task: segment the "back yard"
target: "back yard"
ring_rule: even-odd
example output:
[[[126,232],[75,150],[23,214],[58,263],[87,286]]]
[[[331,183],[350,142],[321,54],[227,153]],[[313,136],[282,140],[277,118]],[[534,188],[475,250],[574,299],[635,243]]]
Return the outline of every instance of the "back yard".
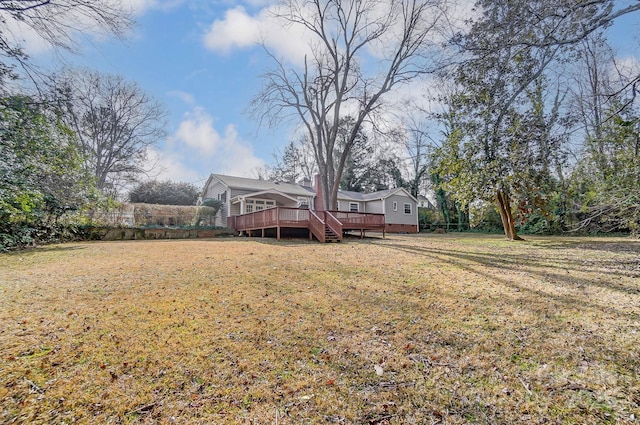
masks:
[[[216,423],[296,424],[305,423],[380,424],[543,424],[637,424],[640,420],[640,242],[626,239],[598,238],[532,238],[522,243],[506,242],[501,236],[451,235],[391,236],[384,239],[348,240],[340,244],[244,239],[116,242],[65,244],[0,255],[0,423]]]

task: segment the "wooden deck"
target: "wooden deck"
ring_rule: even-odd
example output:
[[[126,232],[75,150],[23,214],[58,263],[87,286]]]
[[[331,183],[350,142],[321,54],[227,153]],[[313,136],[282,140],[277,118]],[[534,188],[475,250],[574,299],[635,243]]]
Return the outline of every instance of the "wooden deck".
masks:
[[[384,234],[385,230],[384,214],[361,213],[337,211],[312,211],[308,209],[301,209],[277,207],[237,216],[227,217],[227,225],[235,231],[251,236],[258,232],[263,238],[268,229],[276,229],[276,238],[281,239],[281,229],[307,229],[309,233],[309,239],[315,238],[322,242],[340,242],[345,232],[354,231],[359,231],[361,238],[365,236],[366,231],[378,231]]]

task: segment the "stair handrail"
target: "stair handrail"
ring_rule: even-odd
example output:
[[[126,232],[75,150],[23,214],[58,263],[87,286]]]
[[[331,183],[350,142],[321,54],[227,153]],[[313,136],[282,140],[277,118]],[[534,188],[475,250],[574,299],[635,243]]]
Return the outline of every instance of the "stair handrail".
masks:
[[[317,238],[319,242],[324,243],[326,242],[325,227],[325,221],[318,216],[315,211],[311,210],[309,212],[309,227],[312,234]]]
[[[335,217],[330,211],[325,211],[325,223],[337,236],[341,242],[343,238],[343,226],[342,222]]]

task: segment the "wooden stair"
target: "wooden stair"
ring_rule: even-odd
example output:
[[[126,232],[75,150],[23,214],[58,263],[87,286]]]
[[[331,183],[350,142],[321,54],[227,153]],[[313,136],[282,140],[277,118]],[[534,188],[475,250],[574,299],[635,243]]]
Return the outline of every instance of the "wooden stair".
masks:
[[[327,243],[340,242],[341,238],[332,230],[330,228],[328,225],[325,225],[325,243]]]

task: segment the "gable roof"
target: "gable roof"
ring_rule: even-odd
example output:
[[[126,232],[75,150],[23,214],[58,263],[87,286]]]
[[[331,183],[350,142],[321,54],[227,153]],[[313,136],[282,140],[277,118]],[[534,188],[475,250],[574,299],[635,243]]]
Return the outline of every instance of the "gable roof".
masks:
[[[311,187],[290,183],[231,176],[219,174],[212,174],[205,185],[205,189],[209,185],[212,179],[216,179],[228,187],[235,189],[249,190],[262,193],[267,192],[274,191],[291,196],[315,196],[315,190]],[[393,188],[370,193],[366,193],[338,190],[338,200],[357,201],[364,202],[378,200],[383,200],[400,192],[417,203],[417,199],[410,194],[405,188]]]
[[[271,198],[278,198],[282,201],[298,202],[297,199],[289,195],[278,190],[263,190],[265,191],[254,192],[244,195],[240,195],[235,197],[231,199],[231,203],[235,203],[240,202],[245,199],[249,197],[257,197],[268,194],[271,195]]]
[[[218,180],[230,188],[239,189],[250,190],[258,192],[275,191],[294,196],[311,196],[315,195],[315,191],[312,188],[290,183],[254,179],[216,174],[212,174],[209,181],[213,178]]]
[[[425,196],[420,194],[417,199],[419,203],[426,203],[428,209],[429,208],[435,208],[434,204]]]
[[[338,191],[338,199],[341,200],[364,201],[364,202],[376,200],[383,200],[399,192],[417,202],[417,199],[410,194],[406,189],[402,188],[393,188],[370,193],[365,193],[349,191]]]

